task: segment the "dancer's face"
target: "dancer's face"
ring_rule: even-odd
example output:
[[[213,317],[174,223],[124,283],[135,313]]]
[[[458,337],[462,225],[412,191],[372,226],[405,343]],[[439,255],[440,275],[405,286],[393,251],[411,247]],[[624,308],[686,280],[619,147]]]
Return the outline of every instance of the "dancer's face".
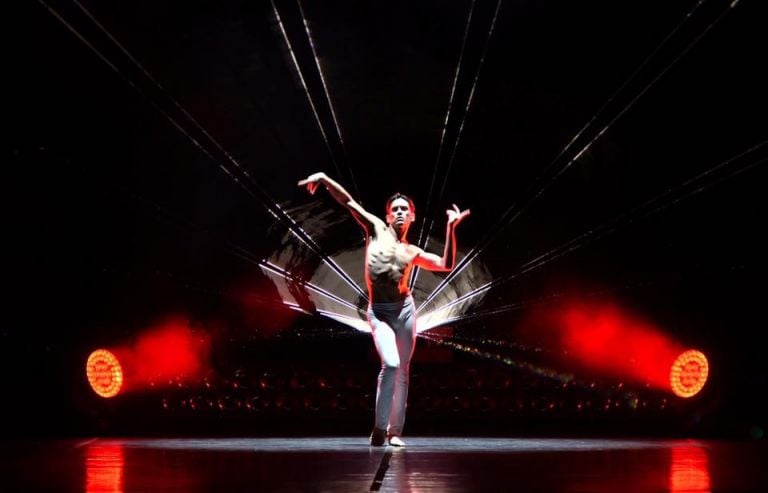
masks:
[[[407,200],[403,198],[397,198],[390,204],[387,216],[387,223],[397,227],[403,228],[411,224],[411,223],[415,218],[415,214]]]

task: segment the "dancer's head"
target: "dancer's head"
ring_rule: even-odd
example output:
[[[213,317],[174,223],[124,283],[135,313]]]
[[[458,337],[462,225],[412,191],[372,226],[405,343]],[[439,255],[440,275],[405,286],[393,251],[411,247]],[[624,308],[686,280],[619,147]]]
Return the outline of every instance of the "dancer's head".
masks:
[[[396,193],[387,200],[386,207],[386,215],[387,223],[396,227],[404,228],[410,225],[415,219],[415,206],[413,200],[407,196],[401,193]]]

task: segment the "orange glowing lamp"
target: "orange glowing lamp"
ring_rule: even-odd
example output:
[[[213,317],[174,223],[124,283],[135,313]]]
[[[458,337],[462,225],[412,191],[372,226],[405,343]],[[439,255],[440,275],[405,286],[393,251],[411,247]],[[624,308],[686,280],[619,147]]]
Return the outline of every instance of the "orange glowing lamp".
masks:
[[[708,376],[709,368],[708,362],[704,354],[696,350],[686,350],[678,356],[671,367],[670,376],[670,382],[672,390],[677,396],[685,398],[691,397],[699,392],[703,387],[706,382]]]
[[[99,349],[92,352],[88,358],[86,365],[86,372],[88,380],[95,393],[104,398],[111,398],[118,394],[123,384],[124,379],[123,370],[117,357],[110,351],[103,349]]]

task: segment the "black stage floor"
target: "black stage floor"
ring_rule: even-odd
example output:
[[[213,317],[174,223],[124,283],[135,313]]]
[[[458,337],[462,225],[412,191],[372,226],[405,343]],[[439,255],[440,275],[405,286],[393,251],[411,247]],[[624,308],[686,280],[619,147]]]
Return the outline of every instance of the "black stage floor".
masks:
[[[320,438],[229,438],[181,439],[157,438],[3,441],[0,455],[1,491],[112,492],[342,492],[462,492],[469,491],[612,492],[701,491],[768,492],[768,441],[626,439],[421,437],[408,437],[406,449],[369,447],[363,437],[324,437]]]

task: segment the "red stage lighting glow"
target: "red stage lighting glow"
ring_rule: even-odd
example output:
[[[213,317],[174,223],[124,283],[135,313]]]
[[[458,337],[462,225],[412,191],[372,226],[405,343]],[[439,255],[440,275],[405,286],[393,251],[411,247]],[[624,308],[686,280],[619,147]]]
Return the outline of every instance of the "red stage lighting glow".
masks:
[[[113,353],[104,349],[99,349],[92,352],[89,357],[86,364],[86,372],[88,380],[93,390],[100,396],[106,398],[111,398],[118,394],[123,384],[123,371],[119,361]]]
[[[561,350],[560,355],[565,365],[599,375],[629,380],[685,398],[695,395],[705,384],[709,368],[706,357],[699,351],[689,350],[657,324],[611,300],[586,300],[572,299],[563,301],[560,305],[535,308],[524,323],[522,335],[533,343],[552,346]]]
[[[171,385],[181,385],[184,380],[190,381],[200,378],[210,371],[210,337],[206,332],[193,330],[182,316],[170,316],[140,332],[133,343],[113,347],[109,350],[101,349],[92,352],[86,364],[86,370],[89,382],[96,393],[105,398],[114,396],[120,393],[131,392]]]
[[[605,302],[592,304],[582,303],[569,304],[566,309],[559,313],[557,325],[561,333],[561,343],[572,359],[604,374],[620,378],[630,378],[639,382],[646,382],[658,389],[669,390],[669,370],[673,362],[683,349],[678,343],[664,333],[660,328],[623,308],[615,304]]]
[[[131,383],[140,386],[147,386],[181,378],[193,378],[201,375],[207,370],[209,355],[209,339],[207,335],[193,332],[188,323],[181,317],[170,317],[162,323],[141,334],[131,350]]]
[[[709,369],[708,362],[704,354],[696,350],[687,350],[678,356],[671,367],[670,374],[670,382],[672,390],[677,396],[687,398],[697,394],[703,387],[707,379]]]

